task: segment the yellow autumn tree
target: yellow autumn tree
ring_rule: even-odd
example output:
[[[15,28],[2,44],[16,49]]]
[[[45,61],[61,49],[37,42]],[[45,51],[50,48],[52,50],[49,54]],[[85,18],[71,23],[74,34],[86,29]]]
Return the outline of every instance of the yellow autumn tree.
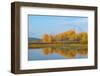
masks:
[[[53,38],[52,40],[52,36],[48,35],[49,34],[44,34],[42,38],[42,40],[44,43],[48,43],[52,42]]]
[[[88,43],[88,36],[86,32],[81,32],[80,35],[80,42],[84,44]]]
[[[43,43],[44,42],[48,42],[48,39],[49,35],[48,34],[44,34],[42,38]]]
[[[61,34],[57,34],[55,37],[56,41],[59,41],[63,39],[63,35]]]
[[[73,30],[69,30],[67,34],[67,35],[69,39],[70,40],[74,40],[75,38],[75,34],[77,33]]]
[[[78,33],[77,34],[75,30],[68,30],[70,31],[65,31],[65,32],[54,35],[44,34],[42,38],[42,41],[45,43],[57,42],[61,42],[72,41],[78,41],[83,44],[87,44],[88,40],[88,37],[87,32],[82,32]]]

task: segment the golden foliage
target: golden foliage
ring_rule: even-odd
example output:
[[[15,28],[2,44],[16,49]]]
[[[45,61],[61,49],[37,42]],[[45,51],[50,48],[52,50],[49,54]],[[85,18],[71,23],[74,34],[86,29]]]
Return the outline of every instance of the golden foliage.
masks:
[[[52,42],[52,36],[48,35],[49,34],[44,34],[42,40],[43,42],[48,43]]]
[[[66,41],[64,42],[69,41],[78,41],[83,44],[87,44],[88,43],[87,39],[88,41],[88,37],[87,32],[84,32],[76,33],[75,30],[68,30],[70,31],[66,31],[62,33],[56,34],[55,36],[47,34],[44,34],[42,38],[42,41],[46,43],[46,42],[49,43],[60,41],[64,41],[62,42]]]

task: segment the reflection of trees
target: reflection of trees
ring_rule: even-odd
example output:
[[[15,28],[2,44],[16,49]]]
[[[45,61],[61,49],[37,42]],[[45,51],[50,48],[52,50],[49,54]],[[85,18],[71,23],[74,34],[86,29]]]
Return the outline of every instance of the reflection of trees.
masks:
[[[43,54],[46,55],[54,54],[58,54],[64,57],[65,58],[72,58],[76,57],[77,53],[78,54],[81,56],[86,56],[88,52],[87,53],[87,49],[74,49],[76,50],[72,49],[68,49],[64,48],[65,49],[59,48],[60,49],[54,48],[43,48]]]
[[[43,48],[43,54],[46,55],[53,53],[53,49],[51,48]]]
[[[83,56],[87,55],[88,51],[83,49],[84,50],[79,51],[78,53],[82,56]]]
[[[64,53],[64,57],[70,58],[74,58],[75,57],[77,53],[76,50],[72,50],[68,51],[65,55]]]

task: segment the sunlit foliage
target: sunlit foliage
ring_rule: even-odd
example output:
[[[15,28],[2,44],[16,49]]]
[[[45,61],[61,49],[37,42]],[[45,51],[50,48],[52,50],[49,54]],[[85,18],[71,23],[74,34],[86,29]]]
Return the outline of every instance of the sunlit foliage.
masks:
[[[46,34],[43,35],[42,40],[44,43],[48,43],[61,42],[73,41],[74,42],[80,42],[82,44],[87,44],[88,42],[88,36],[87,32],[80,32],[78,33],[74,30],[68,30],[70,31],[65,31],[65,32],[54,35]]]

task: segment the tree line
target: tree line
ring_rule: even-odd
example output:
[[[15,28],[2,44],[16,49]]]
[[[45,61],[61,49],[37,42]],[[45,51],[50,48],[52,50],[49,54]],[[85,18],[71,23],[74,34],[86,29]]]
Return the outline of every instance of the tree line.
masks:
[[[87,44],[88,40],[88,36],[87,32],[80,32],[78,33],[74,30],[68,30],[70,31],[65,31],[65,32],[54,35],[46,34],[45,33],[42,37],[42,42],[47,43],[60,42],[78,42],[83,44]]]

